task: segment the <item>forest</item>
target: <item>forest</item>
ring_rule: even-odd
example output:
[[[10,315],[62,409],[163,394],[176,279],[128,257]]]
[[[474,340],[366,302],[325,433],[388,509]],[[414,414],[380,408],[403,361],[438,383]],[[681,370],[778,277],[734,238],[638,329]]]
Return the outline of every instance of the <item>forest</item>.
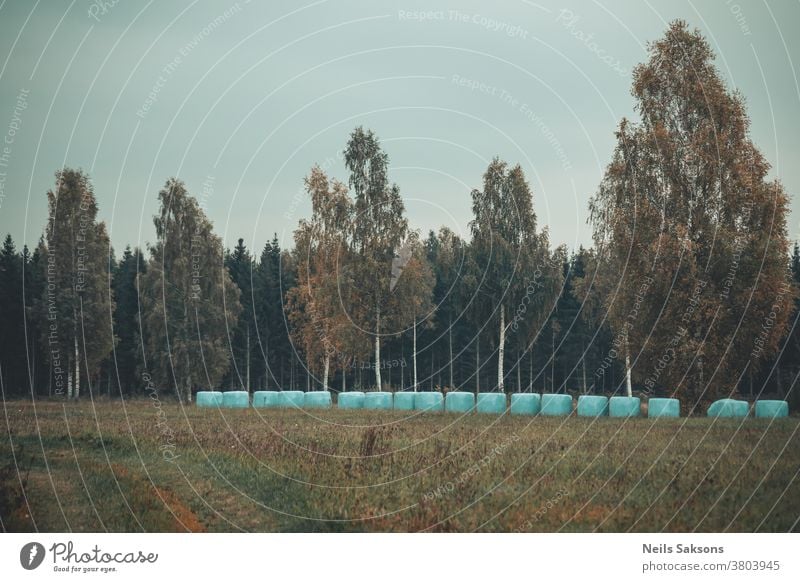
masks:
[[[391,180],[389,155],[374,132],[359,126],[342,139],[347,175],[340,180],[313,165],[303,181],[313,212],[295,226],[292,248],[281,248],[276,234],[261,250],[219,237],[201,205],[179,178],[169,178],[158,193],[159,211],[153,219],[157,241],[144,248],[113,249],[89,174],[80,169],[60,168],[48,196],[48,218],[35,248],[6,236],[0,252],[0,376],[3,398],[125,398],[156,393],[189,402],[198,390],[387,390],[630,394],[676,396],[689,413],[720,397],[772,395],[798,409],[796,383],[800,369],[800,333],[797,329],[800,249],[787,235],[788,196],[779,181],[769,179],[770,165],[750,138],[745,98],[726,86],[715,67],[712,49],[701,35],[678,20],[649,49],[649,59],[634,70],[632,90],[638,119],[618,122],[615,149],[596,192],[587,195],[594,237],[592,248],[554,247],[534,208],[535,198],[521,165],[497,158],[475,172],[477,189],[465,193],[473,210],[467,238],[446,228],[422,233],[407,220],[400,186]]]

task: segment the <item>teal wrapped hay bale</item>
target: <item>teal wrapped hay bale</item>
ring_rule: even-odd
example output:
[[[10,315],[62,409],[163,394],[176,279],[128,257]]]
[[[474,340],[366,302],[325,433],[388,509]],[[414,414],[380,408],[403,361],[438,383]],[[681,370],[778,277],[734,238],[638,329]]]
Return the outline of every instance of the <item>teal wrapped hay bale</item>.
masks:
[[[473,410],[475,406],[475,398],[473,393],[470,392],[454,391],[446,393],[445,402],[445,408],[446,412],[459,413],[467,413]]]
[[[749,412],[749,406],[748,402],[729,398],[714,401],[708,408],[707,413],[707,417],[724,418],[742,418],[747,416]]]
[[[426,412],[441,412],[444,407],[444,400],[442,394],[438,392],[417,392],[415,395],[414,406],[415,410]]]
[[[540,414],[544,416],[567,416],[571,414],[573,401],[571,396],[566,394],[542,394],[541,401],[541,407]]]
[[[641,417],[641,399],[638,397],[612,396],[609,400],[609,416],[614,417]]]
[[[393,397],[391,392],[370,392],[365,394],[364,409],[377,410],[391,410],[393,406]]]
[[[223,403],[223,393],[218,391],[201,391],[196,393],[195,400],[197,407],[220,407]]]
[[[650,398],[648,401],[648,418],[678,418],[680,415],[680,403],[678,399],[670,398]]]
[[[301,408],[304,401],[304,393],[301,391],[280,391],[279,407],[284,408]]]
[[[322,391],[305,392],[302,406],[307,409],[324,409],[332,407],[332,400],[330,392],[326,390]]]
[[[223,399],[222,406],[226,408],[248,408],[249,404],[249,393],[246,391],[228,391],[223,393]]]
[[[402,410],[409,411],[414,410],[415,396],[416,393],[412,392],[396,392],[394,395],[394,410]]]
[[[487,414],[503,414],[506,409],[506,397],[505,393],[479,393],[477,399],[476,408],[478,413]]]
[[[254,408],[277,408],[280,404],[280,392],[276,391],[256,391],[253,395],[253,399],[252,404]]]
[[[339,394],[337,402],[338,409],[364,409],[365,394],[363,392],[355,391],[353,392],[344,392]]]
[[[755,418],[781,418],[788,417],[789,410],[787,401],[777,400],[758,400],[755,404]]]
[[[541,408],[541,395],[536,393],[516,393],[511,395],[510,414],[515,415],[535,415],[539,413]]]
[[[608,416],[609,412],[609,402],[607,397],[598,395],[582,395],[578,397],[577,408],[577,415],[583,417],[595,417]]]

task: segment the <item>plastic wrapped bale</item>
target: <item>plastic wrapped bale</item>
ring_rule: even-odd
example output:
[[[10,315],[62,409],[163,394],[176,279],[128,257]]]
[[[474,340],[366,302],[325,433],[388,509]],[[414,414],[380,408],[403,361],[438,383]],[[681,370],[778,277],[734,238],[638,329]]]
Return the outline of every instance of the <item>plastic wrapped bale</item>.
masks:
[[[339,409],[364,409],[365,394],[362,392],[355,391],[353,392],[344,392],[339,394],[338,397],[337,404]]]
[[[394,410],[403,410],[407,411],[414,410],[415,394],[417,393],[411,392],[396,392],[394,395]]]
[[[614,417],[641,417],[641,399],[638,397],[612,396],[609,400],[609,416]]]
[[[280,404],[280,392],[276,391],[256,391],[253,395],[253,399],[252,404],[254,408],[277,408]]]
[[[304,393],[301,391],[280,391],[279,407],[284,408],[301,408],[304,401]]]
[[[781,418],[788,417],[789,409],[787,401],[777,400],[758,400],[755,404],[755,418]]]
[[[511,395],[510,414],[515,415],[535,415],[539,413],[541,408],[541,395],[534,393],[516,393]]]
[[[222,406],[226,408],[248,408],[249,404],[249,393],[246,391],[228,391],[223,393],[223,399]]]
[[[607,397],[598,395],[582,395],[578,397],[577,408],[577,415],[583,417],[595,417],[608,416],[609,412],[609,402]]]
[[[331,408],[332,404],[332,400],[330,392],[326,390],[320,391],[307,392],[304,394],[303,407],[309,409],[320,409]]]
[[[365,394],[364,409],[375,410],[391,410],[393,407],[393,397],[391,392],[370,392]]]
[[[503,393],[479,393],[477,398],[476,409],[478,413],[489,414],[503,414],[506,409],[506,395]]]
[[[571,414],[573,401],[571,396],[566,394],[542,394],[541,401],[541,407],[540,414],[544,416],[567,416]]]
[[[441,412],[444,407],[444,400],[442,394],[438,392],[417,392],[415,395],[414,406],[415,410],[427,412]]]
[[[475,406],[475,398],[473,393],[470,392],[454,391],[446,393],[445,402],[445,408],[446,412],[459,413],[467,413],[473,410]]]
[[[680,415],[680,403],[678,399],[670,398],[650,398],[648,401],[648,418],[678,418]]]
[[[223,403],[223,393],[218,391],[201,391],[196,393],[195,397],[196,407],[220,407]]]
[[[726,418],[739,418],[746,417],[749,412],[749,406],[748,402],[729,398],[714,401],[708,408],[707,413],[707,417]]]

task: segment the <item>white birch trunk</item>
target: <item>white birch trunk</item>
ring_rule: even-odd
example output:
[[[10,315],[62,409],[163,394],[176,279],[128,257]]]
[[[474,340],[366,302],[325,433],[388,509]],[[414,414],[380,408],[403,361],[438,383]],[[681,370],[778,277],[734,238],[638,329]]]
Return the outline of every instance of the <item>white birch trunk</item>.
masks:
[[[246,357],[246,373],[247,391],[249,392],[251,391],[250,376],[250,335],[249,324],[247,327],[247,337],[246,348],[247,352]]]
[[[324,365],[323,386],[323,390],[326,391],[328,390],[329,366],[330,368],[330,356],[327,352],[324,359]]]
[[[377,308],[376,313],[376,323],[375,348],[375,378],[378,391],[382,391],[380,364],[380,308]]]
[[[450,323],[448,331],[449,337],[449,362],[450,380],[449,384],[451,389],[455,388],[454,384],[453,363],[453,351],[452,328],[452,315],[450,318]]]
[[[78,342],[77,333],[74,337],[75,365],[75,374],[74,397],[76,399],[78,399],[80,394],[80,364]]]
[[[628,342],[627,334],[626,333],[625,342],[625,357],[626,379],[626,395],[630,398],[632,395],[631,369],[630,362],[630,358]]]
[[[413,325],[413,343],[412,351],[413,373],[413,391],[417,393],[418,387],[417,364],[417,343],[416,322],[415,318]]]
[[[503,366],[504,362],[504,346],[506,329],[505,322],[505,317],[504,306],[501,304],[500,311],[500,329],[498,355],[498,375],[497,388],[500,392],[504,391],[504,386],[503,382],[504,372]]]

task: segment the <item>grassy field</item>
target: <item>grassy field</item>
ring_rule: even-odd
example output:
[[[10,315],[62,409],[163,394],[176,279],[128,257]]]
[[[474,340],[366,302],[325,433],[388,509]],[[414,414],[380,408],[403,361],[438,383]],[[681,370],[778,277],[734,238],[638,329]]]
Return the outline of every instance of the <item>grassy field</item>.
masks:
[[[523,418],[330,410],[310,415],[300,411],[196,409],[166,402],[158,409],[151,400],[116,402],[85,400],[79,403],[4,402],[4,417],[9,436],[0,443],[0,516],[7,531],[728,531],[797,531],[800,512],[800,439],[797,418],[774,421],[647,420]]]

